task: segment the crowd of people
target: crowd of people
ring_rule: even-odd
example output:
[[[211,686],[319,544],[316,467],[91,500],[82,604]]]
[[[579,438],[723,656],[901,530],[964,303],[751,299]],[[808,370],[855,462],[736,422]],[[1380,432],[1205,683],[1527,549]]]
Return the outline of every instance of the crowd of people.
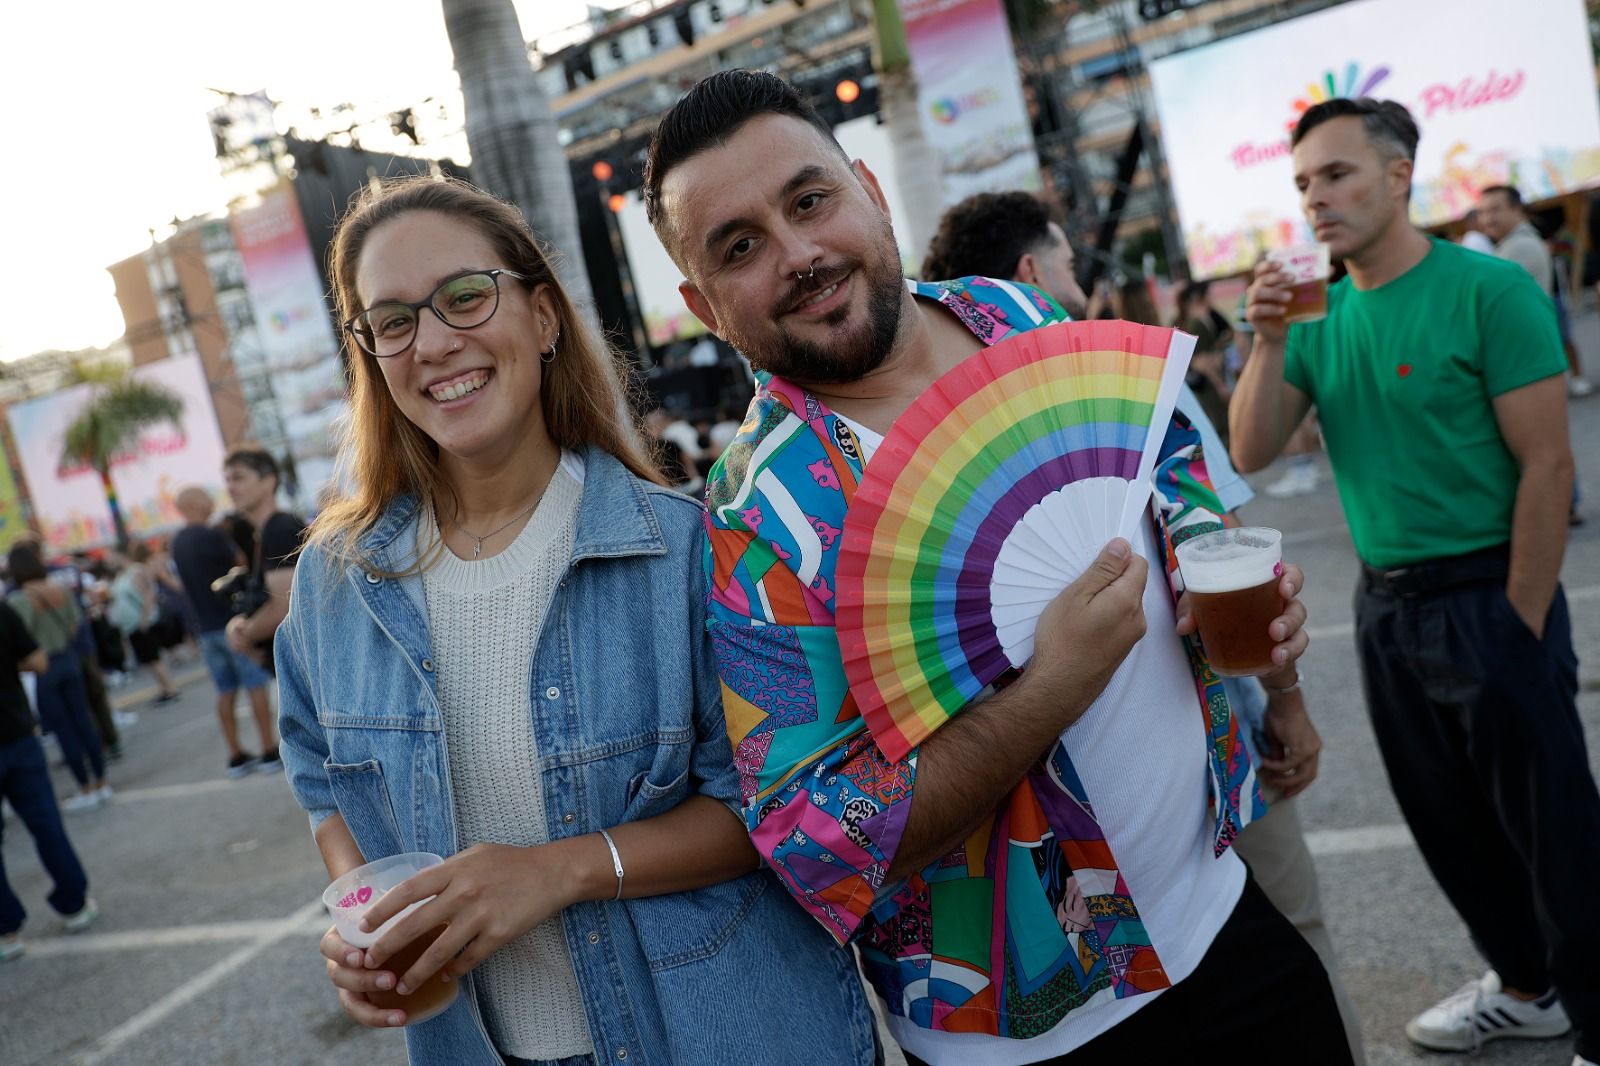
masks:
[[[138,712],[112,707],[110,694],[143,668],[155,683],[152,707],[179,700],[172,660],[203,658],[217,692],[217,718],[230,754],[227,776],[281,771],[269,694],[272,634],[287,612],[288,583],[305,525],[276,506],[278,467],[268,451],[247,444],[228,451],[222,472],[235,508],[211,525],[216,500],[204,487],[186,486],[176,500],[186,524],[168,540],[140,540],[93,558],[84,553],[50,567],[41,543],[26,539],[13,544],[5,560],[4,582],[8,592],[0,609],[0,796],[29,831],[55,887],[49,899],[68,932],[84,931],[99,915],[81,863],[71,845],[61,815],[97,810],[115,799],[106,764],[123,757],[122,729],[138,724]],[[23,955],[25,909],[11,890],[0,865],[0,962]],[[52,738],[78,792],[57,802],[40,734]],[[259,755],[240,749],[235,706],[239,689],[247,692],[259,740]]]
[[[663,117],[648,150],[643,201],[691,312],[758,372],[749,410],[631,420],[614,356],[589,333],[528,225],[513,207],[454,179],[374,182],[337,224],[330,272],[351,355],[350,486],[306,527],[275,509],[276,471],[263,453],[229,455],[228,491],[256,534],[250,547],[209,523],[213,500],[189,490],[169,554],[216,685],[230,771],[277,764],[264,664],[275,663],[282,764],[331,878],[402,851],[445,856],[370,905],[363,929],[397,920],[369,947],[324,934],[321,961],[345,1011],[364,1026],[405,1028],[411,1062],[575,1066],[603,1061],[876,1063],[882,1055],[862,975],[909,1064],[1212,1062],[1260,1047],[1300,1064],[1365,1062],[1360,1020],[1342,981],[1294,800],[1318,779],[1322,748],[1298,665],[1308,645],[1300,568],[1281,569],[1266,674],[1222,679],[1211,667],[1171,555],[1183,540],[1231,525],[1252,491],[1242,476],[1323,438],[1358,555],[1356,644],[1366,702],[1390,782],[1423,857],[1490,967],[1479,980],[1416,1014],[1404,1032],[1422,1048],[1469,1052],[1488,1039],[1574,1037],[1574,1066],[1600,1064],[1600,926],[1589,903],[1600,876],[1600,806],[1576,709],[1576,659],[1559,573],[1573,503],[1568,347],[1512,188],[1486,190],[1482,224],[1497,242],[1485,255],[1417,231],[1406,214],[1419,131],[1400,104],[1335,99],[1307,109],[1291,139],[1306,222],[1343,265],[1322,321],[1284,325],[1289,279],[1265,260],[1250,281],[1241,322],[1215,308],[1205,284],[1185,286],[1168,321],[1197,336],[1197,353],[1158,455],[1154,506],[1130,537],[1113,539],[1040,615],[1030,663],[891,758],[851,694],[835,599],[847,512],[893,424],[946,372],[1001,338],[1099,313],[1156,325],[1162,317],[1142,279],[1091,299],[1078,283],[1074,249],[1043,203],[1026,193],[981,194],[946,214],[917,281],[904,279],[886,200],[867,161],[849,159],[809,102],[776,75],[726,70],[699,83]],[[15,552],[5,664],[40,676],[41,711],[74,739],[82,797],[109,795],[90,716],[60,711],[84,685],[75,600]],[[53,903],[72,923],[91,911],[80,869],[57,853]],[[439,1015],[415,1020],[393,1000],[442,978],[467,990]],[[239,688],[250,695],[261,755],[243,752],[231,716]],[[32,731],[0,752],[7,790],[30,773]],[[243,607],[204,596],[241,565]],[[142,609],[164,583],[128,553]]]

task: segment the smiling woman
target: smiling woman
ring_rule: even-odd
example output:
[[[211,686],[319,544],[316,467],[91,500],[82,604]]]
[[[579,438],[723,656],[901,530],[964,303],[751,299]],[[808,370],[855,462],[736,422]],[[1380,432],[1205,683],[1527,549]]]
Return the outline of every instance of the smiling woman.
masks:
[[[364,195],[336,231],[331,270],[351,357],[353,412],[345,447],[356,490],[318,517],[278,643],[283,760],[332,877],[391,854],[426,851],[447,858],[388,891],[365,913],[371,930],[397,919],[364,951],[330,930],[321,943],[326,968],[347,1014],[367,1026],[405,1026],[413,1064],[634,1061],[870,1063],[876,1052],[872,1021],[851,960],[759,867],[738,816],[739,795],[705,623],[702,507],[662,487],[629,422],[611,352],[591,340],[517,209],[459,182],[412,178]],[[794,1022],[789,1048],[704,994],[721,987]],[[463,995],[436,1016],[422,1012],[424,982],[469,979]]]

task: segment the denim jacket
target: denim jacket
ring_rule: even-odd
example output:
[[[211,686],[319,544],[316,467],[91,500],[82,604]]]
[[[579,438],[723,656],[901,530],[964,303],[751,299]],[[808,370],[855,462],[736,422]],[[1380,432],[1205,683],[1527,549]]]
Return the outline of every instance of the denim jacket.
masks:
[[[739,790],[723,720],[718,681],[705,632],[705,584],[700,565],[703,510],[696,502],[638,480],[608,453],[590,448],[571,562],[559,584],[531,664],[529,714],[537,736],[549,838],[556,840],[664,813],[698,792],[739,810]],[[697,891],[628,900],[578,903],[560,913],[583,1000],[598,1063],[873,1063],[877,1050],[873,1021],[851,956],[809,920],[766,869]],[[387,579],[313,549],[297,565],[290,614],[277,640],[283,758],[294,793],[315,825],[340,812],[366,859],[419,849],[449,856],[459,849],[421,578]],[[406,1030],[411,1062],[500,1065],[468,980],[454,1007]],[[390,573],[406,570],[415,558],[419,504],[398,499],[361,542],[361,557]]]

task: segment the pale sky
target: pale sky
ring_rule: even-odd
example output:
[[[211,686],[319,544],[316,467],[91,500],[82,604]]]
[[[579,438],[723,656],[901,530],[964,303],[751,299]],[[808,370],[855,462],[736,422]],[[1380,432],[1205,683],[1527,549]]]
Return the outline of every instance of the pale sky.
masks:
[[[222,100],[208,88],[247,93],[261,89],[293,109],[353,102],[360,117],[376,117],[427,97],[458,92],[440,0],[84,0],[78,3],[9,3],[0,30],[0,143],[7,150],[0,217],[0,361],[51,348],[72,349],[109,343],[125,329],[106,267],[149,246],[149,228],[161,229],[173,219],[222,209],[235,188],[222,179],[209,132],[206,114]],[[585,17],[585,0],[515,0],[525,38],[569,26]],[[362,140],[368,148],[387,148],[381,136]],[[619,7],[619,0],[603,0],[595,6]]]

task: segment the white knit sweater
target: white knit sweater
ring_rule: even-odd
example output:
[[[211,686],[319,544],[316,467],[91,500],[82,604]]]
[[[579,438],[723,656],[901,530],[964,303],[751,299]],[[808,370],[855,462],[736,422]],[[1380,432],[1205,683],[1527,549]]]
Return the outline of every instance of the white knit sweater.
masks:
[[[455,817],[461,848],[485,842],[527,847],[548,841],[537,738],[532,728],[530,683],[533,654],[557,585],[572,554],[583,473],[582,458],[567,453],[525,528],[507,549],[487,559],[466,562],[447,551],[423,575],[439,701],[443,716]],[[593,1053],[583,1004],[558,914],[495,952],[473,972],[480,1008],[493,1042],[501,1053],[539,1061]],[[430,509],[419,530],[423,551],[439,534]]]

